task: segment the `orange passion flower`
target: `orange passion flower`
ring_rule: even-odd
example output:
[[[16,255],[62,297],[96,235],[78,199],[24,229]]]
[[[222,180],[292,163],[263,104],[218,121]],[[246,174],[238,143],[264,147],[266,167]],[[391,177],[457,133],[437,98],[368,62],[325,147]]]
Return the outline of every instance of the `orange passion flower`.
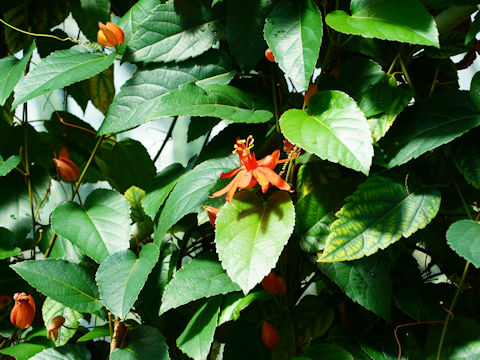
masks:
[[[121,28],[111,22],[107,22],[106,24],[99,22],[98,24],[100,29],[97,34],[97,40],[101,45],[106,46],[114,46],[121,45],[124,41],[125,37],[123,32]]]
[[[247,189],[252,187],[259,183],[264,194],[268,190],[270,183],[282,190],[291,191],[290,185],[285,182],[278,174],[273,171],[277,164],[287,162],[296,158],[296,155],[287,159],[279,160],[280,154],[279,150],[274,151],[273,153],[258,161],[256,159],[254,153],[250,151],[253,146],[253,137],[249,136],[246,140],[237,138],[233,153],[238,153],[240,160],[242,166],[228,173],[221,173],[220,178],[228,178],[235,175],[234,179],[224,188],[212,194],[212,197],[218,197],[227,193],[226,199],[227,203],[231,201],[237,189]]]
[[[79,177],[79,170],[75,163],[70,159],[68,151],[65,146],[61,149],[59,158],[54,158],[52,159],[54,162],[63,179],[67,181],[76,181]]]
[[[14,296],[15,304],[11,312],[10,317],[11,323],[15,326],[24,329],[28,328],[34,320],[35,312],[35,304],[33,299],[31,295],[27,295],[24,293],[15,293]]]

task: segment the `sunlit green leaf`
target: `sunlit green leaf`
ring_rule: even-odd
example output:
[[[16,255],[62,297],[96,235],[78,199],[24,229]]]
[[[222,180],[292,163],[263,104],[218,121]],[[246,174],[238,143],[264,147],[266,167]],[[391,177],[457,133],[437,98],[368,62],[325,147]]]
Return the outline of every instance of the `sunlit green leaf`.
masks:
[[[60,347],[54,348],[44,350],[31,358],[31,360],[90,360],[91,356],[90,352],[84,347],[76,345],[69,345],[71,344]]]
[[[15,100],[12,106],[14,108],[23,103],[29,100],[53,90],[65,87],[79,81],[89,78],[106,69],[113,63],[116,53],[114,52],[108,55],[103,53],[94,52],[89,48],[80,46],[76,46],[71,49],[53,52],[34,67],[19,85],[15,92]]]
[[[93,274],[88,271],[86,267],[68,261],[57,259],[44,259],[19,262],[10,266],[31,285],[44,294],[72,309],[82,312],[89,312],[94,311],[100,308],[102,304],[98,297],[98,291],[94,279]]]
[[[68,202],[62,205],[58,206],[52,214],[51,220],[53,229],[60,235],[64,237],[70,241],[93,259],[99,263],[103,262],[108,256],[116,252],[128,249],[130,236],[130,211],[128,203],[123,196],[111,190],[101,189],[97,189],[88,196],[83,206],[73,202]]]
[[[252,303],[257,300],[266,300],[271,299],[272,295],[264,291],[260,291],[256,292],[253,292],[246,295],[239,293],[230,294],[225,297],[222,305],[222,309],[218,321],[218,326],[229,321],[234,321],[238,320],[240,316],[240,312],[247,307]]]
[[[56,346],[60,346],[64,345],[73,337],[79,326],[78,319],[83,317],[82,314],[69,308],[58,302],[48,297],[44,301],[42,308],[42,315],[44,323],[47,328],[53,318],[57,316],[63,316],[65,320],[63,324],[58,330],[58,337],[56,340],[53,334],[51,338],[55,343]]]
[[[217,216],[216,223],[216,235],[215,242],[220,261],[230,277],[235,282],[241,287],[245,294],[264,278],[275,265],[293,230],[295,219],[294,207],[287,192],[283,191],[277,191],[264,203],[254,192],[244,191],[236,194],[231,202],[226,204]]]
[[[282,132],[288,140],[306,150],[315,154],[321,158],[333,162],[337,162],[349,168],[368,174],[372,160],[373,152],[372,140],[369,126],[365,117],[353,99],[339,91],[322,91],[311,97],[309,104],[310,115],[302,110],[292,109],[285,112],[280,119],[280,124]]]
[[[4,161],[2,156],[0,154],[0,176],[5,176],[19,164],[21,160],[19,156],[17,155],[13,155]]]
[[[220,309],[221,301],[221,297],[217,296],[207,301],[192,317],[183,333],[177,338],[177,346],[187,355],[196,360],[206,359],[209,353],[215,330],[217,325],[217,321]]]
[[[447,242],[454,251],[478,268],[480,268],[480,225],[476,222],[472,220],[461,220],[452,224],[449,228],[446,234]]]
[[[0,106],[4,106],[5,102],[22,76],[25,69],[34,49],[36,48],[35,42],[32,42],[29,47],[24,50],[24,56],[20,61],[16,57],[12,56],[5,57],[0,60]]]
[[[187,264],[177,271],[173,278],[167,285],[164,291],[160,311],[161,313],[204,297],[210,297],[221,294],[226,294],[233,291],[239,291],[240,287],[231,280],[216,258],[210,255],[195,259],[191,263]]]
[[[0,226],[0,260],[11,257],[11,256],[15,256],[21,253],[21,249],[15,245],[15,235],[9,230]]]
[[[338,219],[330,227],[331,232],[327,240],[324,252],[318,261],[327,262],[332,262],[352,260],[373,254],[379,250],[384,249],[402,237],[408,237],[417,230],[425,227],[437,214],[440,204],[440,194],[437,189],[423,185],[415,176],[405,175],[402,179],[401,175],[388,177],[376,175],[369,178],[358,187],[357,191],[346,199],[347,203],[336,215]]]
[[[128,250],[112,254],[101,264],[97,271],[96,280],[104,304],[111,312],[122,319],[127,315],[137,298],[146,281],[148,276],[158,259],[159,255],[159,251],[157,246],[153,244],[146,244],[141,250],[138,259],[132,251]]]
[[[266,20],[264,31],[264,35],[269,47],[272,51],[276,61],[287,76],[289,76],[300,90],[306,90],[316,65],[322,40],[323,29],[322,26],[322,16],[316,4],[310,0],[303,0],[294,2],[287,1],[283,1],[277,4]]]
[[[350,7],[352,15],[348,15],[346,12],[338,10],[328,14],[326,18],[326,22],[329,26],[338,31],[344,33],[395,41],[439,47],[438,32],[435,21],[425,8],[416,0],[352,0]]]

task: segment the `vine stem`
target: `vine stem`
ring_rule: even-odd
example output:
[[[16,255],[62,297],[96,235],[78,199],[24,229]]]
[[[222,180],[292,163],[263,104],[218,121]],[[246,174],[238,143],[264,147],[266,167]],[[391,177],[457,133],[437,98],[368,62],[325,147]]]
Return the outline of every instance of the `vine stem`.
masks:
[[[411,79],[409,75],[405,65],[401,57],[399,57],[399,61],[402,69],[402,71],[408,83],[408,84],[413,91],[415,90],[413,86],[412,80]]]
[[[76,195],[82,182],[91,163],[94,157],[105,137],[103,134],[97,141],[97,142],[89,158],[80,175],[75,187],[69,200],[72,201]],[[54,232],[51,237],[49,243],[48,247],[44,255],[44,258],[48,258],[50,255],[56,240],[57,236],[58,235]]]
[[[464,268],[462,276],[455,293],[447,313],[445,321],[440,338],[437,350],[437,354],[436,359],[439,360],[441,359],[441,353],[447,330],[449,321],[453,318],[453,311],[456,303],[460,294],[462,288],[470,265],[470,261],[467,261]],[[471,213],[467,204],[456,181],[454,181],[454,185],[458,193],[463,206],[469,218],[473,220]],[[475,221],[478,221],[480,216],[479,212]]]
[[[275,82],[275,76],[273,68],[273,65],[271,68],[271,78],[270,76],[271,84],[272,94],[274,106],[274,110],[276,127],[276,131],[279,132],[280,132],[279,123],[279,114],[277,100]]]
[[[154,158],[153,160],[154,164],[158,159],[165,147],[169,139],[172,135],[174,128],[178,119],[178,116],[175,116],[171,123],[171,124],[164,140],[160,148]]]

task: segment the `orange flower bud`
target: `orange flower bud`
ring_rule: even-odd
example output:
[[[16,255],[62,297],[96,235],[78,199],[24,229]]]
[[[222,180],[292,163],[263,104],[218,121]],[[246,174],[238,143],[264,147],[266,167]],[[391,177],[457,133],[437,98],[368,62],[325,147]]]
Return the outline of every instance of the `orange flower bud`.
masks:
[[[312,95],[316,94],[318,91],[318,89],[317,84],[313,83],[315,84],[310,84],[306,92],[305,93],[304,99],[305,105],[308,105],[310,99]]]
[[[5,306],[11,302],[11,298],[9,296],[3,295],[1,296],[0,297],[0,310]]]
[[[106,25],[100,22],[98,24],[100,29],[97,34],[97,40],[101,45],[106,46],[114,46],[121,45],[124,41],[125,37],[123,32],[121,28],[111,22],[107,22]]]
[[[277,276],[273,271],[269,271],[271,272],[263,279],[261,283],[265,291],[271,294],[276,294],[278,293],[277,284]]]
[[[52,159],[54,162],[63,179],[67,181],[76,181],[79,177],[80,173],[78,168],[73,161],[71,161],[67,150],[65,146],[60,150],[60,155],[58,159],[54,158]]]
[[[205,206],[204,208],[208,215],[210,223],[215,230],[215,222],[218,212],[219,214],[220,209],[215,208],[211,206]]]
[[[262,325],[262,339],[265,345],[271,349],[273,350],[274,349],[279,345],[280,341],[280,337],[278,332],[275,327],[265,320]]]
[[[280,296],[284,296],[285,295],[287,290],[286,283],[282,276],[278,276],[276,286],[278,295]]]
[[[275,57],[272,51],[273,50],[267,49],[265,52],[265,56],[267,60],[271,62],[275,62]]]
[[[10,317],[11,322],[14,326],[25,329],[29,327],[34,320],[35,312],[35,304],[33,299],[31,295],[27,295],[24,293],[16,293],[14,296],[15,304],[11,312]]]
[[[65,320],[66,319],[62,316],[58,315],[53,318],[50,322],[47,328],[47,337],[49,340],[52,333],[56,341],[58,338],[58,329],[64,324]]]

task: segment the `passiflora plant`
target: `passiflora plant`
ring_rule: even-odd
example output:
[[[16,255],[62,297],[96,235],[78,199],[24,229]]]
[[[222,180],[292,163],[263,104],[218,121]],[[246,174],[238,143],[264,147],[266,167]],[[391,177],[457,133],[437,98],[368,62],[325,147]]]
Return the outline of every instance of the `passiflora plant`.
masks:
[[[480,357],[480,231],[478,206],[480,183],[480,77],[468,75],[479,48],[475,37],[480,30],[477,0],[100,0],[1,2],[0,65],[0,357],[18,359],[198,359],[472,359]],[[204,145],[187,163],[157,167],[179,118],[190,120],[186,139],[174,140],[187,149],[194,139],[203,138]],[[131,139],[123,133],[149,122],[165,123],[169,133],[150,133],[160,150],[149,154],[143,138]],[[64,95],[64,106],[55,107],[43,121],[32,121],[32,99],[48,104],[53,90]],[[89,102],[105,116],[98,127],[67,106],[72,98],[84,112]],[[114,86],[114,69],[125,62],[135,69],[122,86]],[[66,18],[81,29],[76,35],[63,33]],[[471,84],[470,90],[460,90],[459,76]]]

